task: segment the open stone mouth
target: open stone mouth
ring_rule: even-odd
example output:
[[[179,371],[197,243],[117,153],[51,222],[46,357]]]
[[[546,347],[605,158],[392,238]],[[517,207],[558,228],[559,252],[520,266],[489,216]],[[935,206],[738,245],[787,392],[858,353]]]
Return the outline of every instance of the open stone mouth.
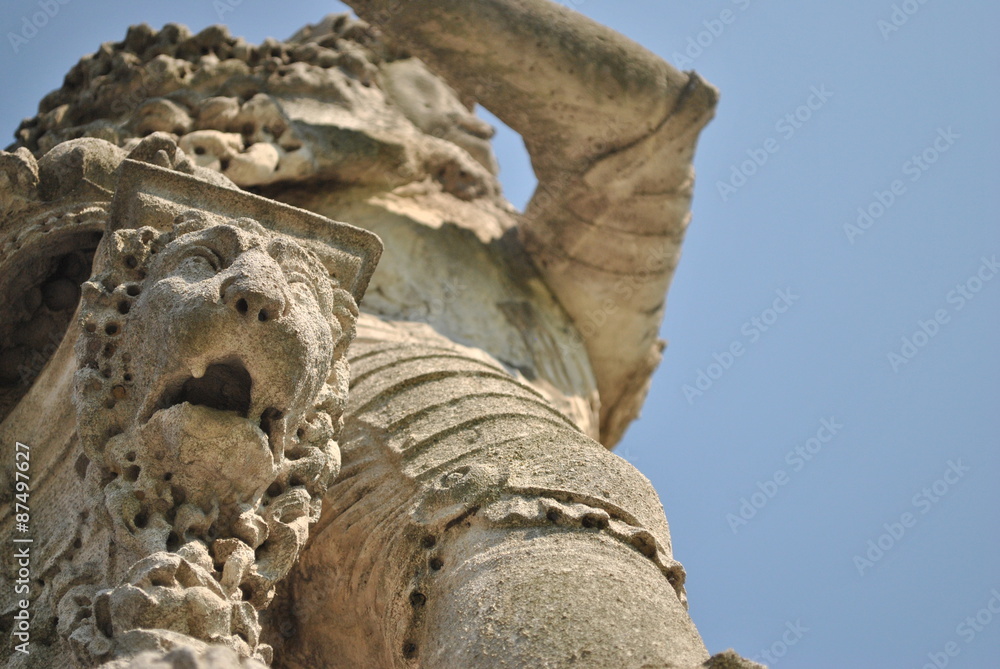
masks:
[[[226,361],[221,361],[208,365],[199,378],[191,374],[177,378],[167,385],[149,415],[185,403],[195,406],[201,406],[218,411],[231,412],[243,418],[250,419],[249,414],[252,402],[253,379],[243,363],[235,359]],[[284,413],[274,407],[269,407],[260,414],[259,427],[271,443],[272,431]]]

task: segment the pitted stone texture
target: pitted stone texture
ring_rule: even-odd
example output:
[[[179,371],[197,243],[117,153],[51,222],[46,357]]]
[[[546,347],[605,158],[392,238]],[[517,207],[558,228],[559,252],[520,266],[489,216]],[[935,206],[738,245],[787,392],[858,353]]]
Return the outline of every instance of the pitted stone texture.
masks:
[[[5,315],[0,320],[0,421],[29,388],[59,345],[79,302],[81,284],[89,275],[93,256],[107,221],[107,205],[114,189],[115,172],[126,155],[198,177],[217,185],[235,187],[221,175],[195,166],[178,148],[175,142],[159,133],[141,140],[130,153],[102,140],[89,138],[63,142],[38,161],[23,147],[12,153],[0,152],[0,311]]]
[[[19,151],[0,155],[5,213],[0,266],[28,269],[42,246],[57,262],[0,292],[4,300],[22,300],[19,327],[45,315],[48,331],[60,332],[75,297],[59,268],[67,251],[44,240],[55,233],[68,247],[74,224],[92,235],[78,261],[87,264],[99,230],[109,227],[68,337],[80,339],[79,435],[66,414],[72,354],[62,341],[10,416],[25,428],[18,434],[43,445],[46,499],[86,499],[70,532],[49,517],[40,612],[52,645],[31,661],[61,667],[57,633],[84,666],[110,660],[195,667],[204,662],[269,661],[273,644],[279,666],[454,666],[459,658],[489,666],[611,666],[639,656],[653,665],[699,666],[709,657],[683,607],[683,570],[673,561],[665,520],[648,481],[585,435],[612,447],[637,412],[660,353],[657,328],[689,213],[693,145],[715,102],[714,89],[614,34],[550,3],[516,0],[443,1],[351,0],[372,25],[333,16],[284,42],[248,45],[215,27],[193,36],[180,27],[140,28],[82,61],[18,133]],[[322,224],[283,208],[301,226],[290,234],[283,217],[262,215],[275,205],[233,191],[231,183],[387,234],[391,263],[373,282],[369,309],[382,317],[359,364],[355,411],[344,433],[346,469],[327,498],[330,519],[299,561],[325,483],[336,469],[336,436],[347,376],[331,321],[311,314],[299,332],[331,332],[291,341],[269,338],[295,285],[274,243],[291,235],[284,251],[311,253],[356,301],[369,280],[347,284],[364,260],[313,234]],[[540,186],[525,216],[499,196],[487,127],[469,112],[478,100],[524,136]],[[445,339],[403,360],[393,358],[394,331],[422,329]],[[287,586],[295,596],[266,609],[275,585],[296,562],[307,562]],[[146,165],[114,175],[125,149]],[[106,207],[114,188],[138,197]],[[420,55],[440,77],[393,43]],[[724,655],[702,666],[738,662]],[[316,366],[332,358],[329,377]]]
[[[267,665],[254,659],[241,659],[238,654],[227,648],[218,646],[198,647],[185,646],[167,652],[145,651],[134,657],[110,662],[101,665],[101,669],[266,669]]]
[[[257,46],[230,36],[224,27],[213,26],[194,36],[183,26],[169,24],[158,32],[146,25],[134,26],[121,43],[106,43],[70,71],[62,89],[50,93],[40,104],[38,116],[23,123],[17,134],[18,144],[40,155],[66,140],[83,136],[102,138],[127,148],[153,132],[171,133],[196,164],[219,172],[243,187],[316,179],[387,188],[427,179],[460,199],[497,198],[496,165],[487,140],[493,131],[460,103],[454,91],[427,71],[421,63],[382,45],[368,25],[340,14],[303,29],[287,43],[269,39]],[[378,65],[401,57],[404,64],[390,68],[383,87]]]
[[[134,27],[122,43],[108,43],[73,69],[62,88],[44,99],[38,115],[20,128],[17,142],[38,154],[58,142],[83,135],[104,138],[127,147],[149,131],[172,133],[198,164],[226,175],[241,186],[266,187],[269,195],[320,212],[331,189],[344,208],[352,202],[384,209],[382,220],[401,213],[416,224],[437,227],[453,223],[490,242],[517,227],[517,255],[528,259],[567,320],[561,349],[583,349],[596,389],[539,375],[539,386],[554,386],[568,404],[591,405],[599,417],[598,440],[612,448],[638,414],[664,346],[657,333],[664,313],[663,297],[677,264],[692,194],[691,160],[698,133],[710,117],[717,94],[697,76],[677,72],[657,58],[605,29],[539,3],[488,2],[478,14],[447,3],[428,3],[417,12],[395,0],[353,2],[370,24],[340,15],[305,28],[288,41],[249,45],[216,26],[192,36],[183,26]],[[523,218],[501,197],[488,140],[493,131],[470,112],[480,101],[524,136],[540,184]],[[508,335],[532,325],[519,304],[486,304],[502,310]],[[448,334],[482,346],[504,361],[516,356],[518,345],[497,349],[492,338],[451,330]],[[389,317],[413,318],[407,303]],[[466,316],[445,302],[450,321]],[[572,408],[587,423],[584,405]],[[479,334],[496,332],[490,323]]]
[[[344,355],[353,335],[358,312],[353,296],[334,275],[363,292],[356,266],[331,267],[293,237],[268,230],[251,217],[230,218],[213,212],[219,196],[262,206],[251,196],[188,180],[128,160],[123,165],[108,230],[98,250],[92,279],[83,285],[75,395],[81,444],[96,472],[103,504],[95,499],[94,513],[109,519],[114,550],[96,587],[76,588],[64,598],[60,614],[75,622],[60,630],[86,664],[131,655],[179,637],[228,646],[242,656],[270,662],[270,647],[260,643],[257,611],[269,605],[276,584],[292,567],[319,513],[321,496],[341,465],[335,437],[345,403],[349,373]],[[170,156],[154,146],[147,153],[159,162]],[[206,207],[198,208],[190,196],[201,188]],[[276,214],[295,219],[296,212],[271,205]],[[161,200],[143,200],[144,182]],[[173,211],[184,205],[165,229],[163,214]]]

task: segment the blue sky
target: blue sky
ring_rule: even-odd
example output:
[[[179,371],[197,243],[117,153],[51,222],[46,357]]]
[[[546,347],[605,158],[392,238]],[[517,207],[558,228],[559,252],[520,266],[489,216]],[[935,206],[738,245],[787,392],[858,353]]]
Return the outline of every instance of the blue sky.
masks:
[[[691,613],[712,652],[729,647],[778,667],[1000,667],[1000,479],[997,332],[1000,297],[1000,252],[997,106],[1000,5],[984,2],[848,0],[828,4],[757,0],[665,1],[568,0],[563,3],[618,30],[684,69],[694,68],[722,91],[721,105],[698,146],[694,217],[669,298],[662,334],[670,343],[641,417],[617,450],[652,479],[667,509],[677,557],[688,569]],[[16,53],[8,35],[39,10],[38,0],[7,0],[2,11],[0,125],[10,134],[79,57],[108,40],[121,40],[129,23],[179,21],[196,30],[221,20],[251,41],[286,36],[342,6],[337,3],[191,0],[168,3],[68,0]],[[503,129],[496,140],[506,192],[515,204],[524,205],[534,183],[519,139]]]

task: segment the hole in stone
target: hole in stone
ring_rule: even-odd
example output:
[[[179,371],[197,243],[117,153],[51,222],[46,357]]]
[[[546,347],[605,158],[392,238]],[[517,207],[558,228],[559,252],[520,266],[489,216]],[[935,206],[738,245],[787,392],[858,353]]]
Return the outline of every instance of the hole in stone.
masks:
[[[417,653],[417,645],[412,642],[407,642],[403,644],[402,651],[403,657],[407,659],[411,659],[416,657]]]
[[[239,586],[239,588],[242,594],[242,598],[244,601],[248,601],[252,600],[253,596],[253,589],[248,585],[244,584]]]
[[[178,486],[171,486],[171,494],[173,501],[175,505],[179,505],[183,504],[186,500],[186,491],[182,488]]]
[[[273,407],[269,407],[262,412],[259,424],[260,428],[268,437],[270,439],[274,426],[283,416],[283,412]]]
[[[279,496],[282,492],[282,488],[281,484],[277,482],[273,482],[267,489],[266,492],[269,496],[273,498]]]
[[[166,547],[168,551],[173,552],[177,550],[179,546],[179,539],[178,535],[174,532],[170,532],[167,537],[166,542]]]
[[[84,325],[86,332],[91,333],[92,333],[96,332],[97,328],[96,324],[92,322],[89,322]]]
[[[118,312],[123,315],[129,313],[131,305],[128,301],[123,300],[118,302],[117,307]]]
[[[168,472],[164,474],[163,479],[165,481],[170,481],[174,475],[170,472]]]
[[[89,458],[85,454],[81,454],[77,459],[74,466],[75,471],[77,475],[81,480],[85,479],[87,469],[89,465]]]
[[[300,440],[301,440],[305,437],[305,433],[306,433],[305,429],[301,427],[299,427],[296,432],[296,437]]]
[[[125,480],[131,482],[135,482],[138,478],[141,470],[140,466],[134,465],[125,469],[124,476]]]
[[[151,580],[151,585],[159,587],[171,587],[172,583],[170,579],[166,577],[162,576],[154,576]]]
[[[123,375],[123,380],[127,382],[132,382],[133,378],[132,374],[128,373],[127,373]]]
[[[604,518],[588,515],[583,517],[581,523],[584,528],[592,528],[603,529],[607,527],[608,523]]]
[[[105,346],[102,352],[102,356],[106,358],[113,356],[116,349],[114,345],[108,342]]]
[[[206,153],[206,149],[204,147],[200,146],[196,146],[194,149],[194,153],[197,155],[203,155]]]
[[[73,543],[72,545],[74,549],[78,549],[82,548],[82,543],[81,539],[77,538],[76,538]]]
[[[433,535],[428,535],[423,538],[422,543],[423,548],[428,549],[433,548],[436,544],[436,539]]]
[[[114,633],[110,608],[110,597],[97,597],[94,602],[93,609],[94,616],[97,629],[108,639],[112,638]]]
[[[246,314],[248,312],[249,306],[246,300],[241,298],[237,301],[236,306],[237,311],[242,314]]]
[[[119,325],[114,322],[110,322],[106,324],[104,329],[106,334],[110,336],[113,336],[119,333]]]
[[[292,476],[289,481],[290,487],[299,487],[305,485],[304,481],[298,476]]]
[[[438,571],[442,569],[444,565],[442,560],[438,557],[434,557],[430,559],[429,564],[430,568],[434,571]]]
[[[546,518],[551,522],[558,522],[562,516],[561,512],[555,509],[550,509],[546,514]]]
[[[230,164],[230,160],[228,159],[221,159],[220,162],[220,169],[223,173],[224,172],[229,169]]]
[[[258,320],[262,322],[266,322],[269,318],[269,313],[265,310],[263,309],[259,311],[258,316]]]
[[[125,259],[125,264],[128,268],[133,269],[138,266],[138,260],[132,255],[128,255]]]
[[[130,451],[125,455],[125,459],[130,462],[134,462],[135,461],[137,456],[135,452],[134,451]]]
[[[422,593],[418,591],[413,591],[410,596],[410,602],[413,607],[419,607],[423,606],[426,602],[426,596]]]
[[[134,517],[133,522],[134,526],[139,529],[142,529],[146,527],[148,522],[148,517],[145,512],[141,512]]]
[[[135,297],[139,295],[141,291],[141,287],[137,284],[131,284],[126,287],[126,294],[130,296]]]

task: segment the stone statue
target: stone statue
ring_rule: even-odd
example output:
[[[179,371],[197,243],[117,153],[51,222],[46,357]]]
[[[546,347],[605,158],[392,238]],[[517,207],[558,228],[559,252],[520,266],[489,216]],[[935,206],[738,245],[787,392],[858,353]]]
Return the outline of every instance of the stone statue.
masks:
[[[30,600],[0,597],[0,616],[12,630],[25,601],[32,615],[31,655],[6,644],[11,666],[204,667],[443,667],[606,666],[751,667],[731,651],[710,657],[686,611],[683,568],[674,560],[664,512],[648,480],[610,451],[638,412],[663,347],[656,335],[690,209],[694,142],[715,107],[716,92],[692,73],[680,73],[634,43],[553,3],[524,0],[368,2],[349,2],[365,21],[334,15],[289,39],[252,46],[216,27],[193,36],[181,26],[139,27],[78,63],[0,157],[0,298],[7,316],[0,325],[0,439],[31,448],[31,528],[20,531],[10,510],[0,520],[3,536],[35,535]],[[471,111],[478,101],[523,135],[540,184],[523,215],[502,199],[487,127]],[[16,477],[11,456],[4,461],[3,493],[11,502]]]

